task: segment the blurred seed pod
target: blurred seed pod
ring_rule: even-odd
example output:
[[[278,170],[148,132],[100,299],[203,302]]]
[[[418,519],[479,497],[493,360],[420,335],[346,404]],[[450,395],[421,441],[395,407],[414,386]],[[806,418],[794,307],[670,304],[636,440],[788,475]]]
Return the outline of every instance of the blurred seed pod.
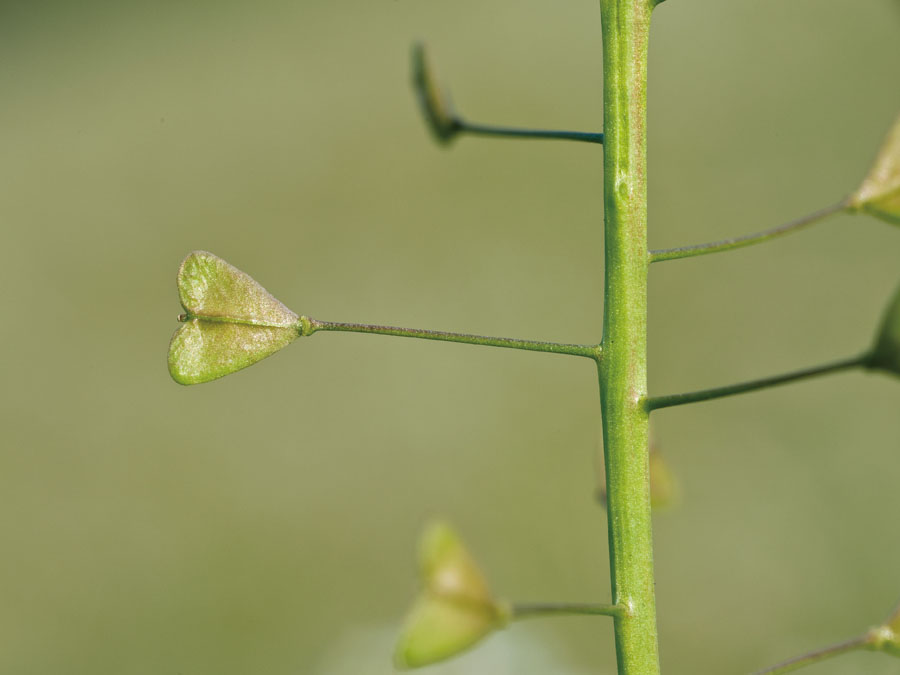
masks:
[[[868,175],[849,201],[849,208],[865,211],[894,224],[900,224],[900,117],[889,132]]]
[[[678,481],[669,464],[654,442],[651,442],[649,454],[650,494],[651,508],[655,510],[665,510],[676,505],[680,498],[680,487]],[[607,504],[607,495],[604,477],[598,489],[597,498],[605,508]]]
[[[658,510],[663,510],[677,504],[680,494],[680,490],[677,479],[664,455],[657,451],[655,447],[651,447],[649,458],[650,484],[651,494],[651,508]]]
[[[408,616],[395,649],[395,665],[400,668],[417,668],[449,658],[469,648],[492,632],[506,625],[510,614],[508,607],[493,598],[482,573],[457,535],[447,524],[438,522],[427,527],[420,541],[420,572],[422,589]]]
[[[183,324],[171,338],[168,355],[169,372],[176,382],[186,385],[208,382],[246,367],[280,350],[300,335],[301,323],[297,315],[276,299],[251,277],[213,254],[203,251],[194,251],[185,258],[178,271],[177,287],[185,314],[178,317]]]
[[[898,606],[892,615],[886,622],[883,627],[885,630],[883,634],[884,638],[881,649],[895,656],[900,657],[900,606]]]
[[[417,43],[413,46],[411,59],[412,65],[413,86],[419,102],[421,110],[430,130],[437,141],[442,144],[449,144],[461,130],[461,126],[450,105],[449,98],[442,92],[430,67],[424,43]]]
[[[869,630],[864,637],[864,647],[873,651],[881,651],[895,656],[900,657],[900,606],[897,606],[893,613],[884,623]]]
[[[896,374],[900,374],[900,289],[898,289],[885,311],[870,359],[867,365],[871,368]]]

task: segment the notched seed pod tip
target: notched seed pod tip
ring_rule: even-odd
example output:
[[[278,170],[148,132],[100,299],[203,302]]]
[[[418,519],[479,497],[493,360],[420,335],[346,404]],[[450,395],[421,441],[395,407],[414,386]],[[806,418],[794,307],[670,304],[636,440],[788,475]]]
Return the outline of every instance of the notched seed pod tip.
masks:
[[[211,253],[195,250],[184,259],[177,274],[177,286],[184,313],[177,317],[181,324],[171,339],[168,355],[169,372],[176,382],[186,385],[208,382],[246,367],[276,352],[300,336],[301,319],[270,294],[250,276]]]
[[[900,117],[898,117],[886,138],[871,170],[859,188],[849,199],[849,208],[864,211],[894,224],[900,224]]]
[[[494,599],[481,572],[455,532],[445,523],[434,523],[425,530],[420,542],[420,573],[422,589],[409,614],[396,646],[394,660],[398,668],[416,668],[447,659],[467,649],[493,631],[503,627],[508,622],[510,613],[506,605]]]
[[[417,43],[413,45],[411,57],[413,86],[423,115],[431,132],[439,143],[444,144],[451,142],[461,129],[461,124],[455,115],[449,102],[449,97],[444,94],[437,83],[429,65],[426,49],[423,43]]]

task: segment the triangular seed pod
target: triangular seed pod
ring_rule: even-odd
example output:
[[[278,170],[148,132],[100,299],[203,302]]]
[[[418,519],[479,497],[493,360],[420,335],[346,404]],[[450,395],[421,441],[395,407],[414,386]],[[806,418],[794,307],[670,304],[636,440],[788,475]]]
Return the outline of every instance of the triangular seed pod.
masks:
[[[866,211],[880,218],[896,224],[900,224],[900,118],[898,118],[886,138],[872,168],[860,187],[851,197],[849,203],[850,208]]]
[[[451,599],[423,593],[416,601],[408,616],[405,626],[396,646],[394,660],[396,667],[405,669],[426,666],[450,658],[471,647],[500,626],[497,612]]]
[[[458,133],[461,129],[460,123],[455,116],[446,96],[442,93],[435,79],[428,62],[425,46],[420,42],[413,46],[411,58],[412,68],[413,86],[420,104],[422,113],[432,133],[437,141],[443,144],[449,143]]]
[[[203,251],[196,251],[189,254],[181,264],[177,277],[178,292],[185,313],[178,318],[184,323],[174,334],[169,346],[168,361],[170,374],[176,382],[186,385],[210,381],[244,368],[278,351],[299,336],[301,327],[299,317],[270,294],[251,277],[213,254]]]
[[[420,574],[426,590],[435,595],[466,599],[476,603],[492,603],[491,595],[485,578],[456,532],[444,522],[434,522],[424,531],[419,544],[419,554]]]
[[[509,609],[492,598],[483,575],[455,532],[447,524],[435,523],[426,529],[420,543],[420,570],[423,588],[408,616],[395,650],[395,664],[401,668],[415,668],[447,659],[470,647],[493,631],[504,626],[509,618]]]

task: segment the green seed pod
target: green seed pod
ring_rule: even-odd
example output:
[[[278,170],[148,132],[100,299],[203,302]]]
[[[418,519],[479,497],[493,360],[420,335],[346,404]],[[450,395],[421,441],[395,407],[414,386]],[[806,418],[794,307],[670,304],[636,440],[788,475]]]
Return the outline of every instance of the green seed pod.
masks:
[[[246,367],[278,351],[300,335],[301,325],[299,317],[270,294],[251,277],[213,254],[201,250],[189,254],[181,264],[177,277],[177,288],[185,313],[178,318],[184,323],[171,338],[168,356],[169,372],[176,382],[186,385],[211,381]]]
[[[900,374],[900,289],[897,290],[891,301],[884,315],[871,357],[868,366],[874,369]]]
[[[868,212],[889,222],[900,224],[900,118],[897,119],[886,138],[872,168],[860,187],[850,198],[849,207],[854,209]]]
[[[504,626],[509,618],[509,609],[492,598],[483,575],[455,532],[447,524],[435,523],[426,529],[420,543],[420,571],[423,587],[408,616],[395,650],[395,664],[400,668],[416,668],[449,658],[470,647],[493,631]]]
[[[446,96],[442,94],[429,65],[424,44],[418,43],[413,46],[411,61],[412,69],[413,87],[419,101],[422,112],[431,132],[439,143],[446,144],[453,140],[460,130],[460,125]]]

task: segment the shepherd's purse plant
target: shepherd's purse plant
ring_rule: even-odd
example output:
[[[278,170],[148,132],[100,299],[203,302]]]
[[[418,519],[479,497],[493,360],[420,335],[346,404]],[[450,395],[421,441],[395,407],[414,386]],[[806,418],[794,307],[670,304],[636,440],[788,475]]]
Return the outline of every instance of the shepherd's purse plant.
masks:
[[[178,269],[177,288],[184,311],[168,352],[169,371],[176,382],[187,385],[209,382],[256,363],[299,339],[321,332],[339,331],[386,335],[554,353],[579,358],[596,365],[600,395],[606,483],[603,493],[608,522],[611,600],[608,604],[574,603],[519,604],[495,597],[459,535],[445,522],[432,523],[423,533],[419,553],[422,589],[399,636],[394,658],[398,667],[419,667],[454,656],[512,621],[535,616],[583,614],[607,617],[614,630],[618,671],[621,675],[653,675],[659,673],[650,505],[666,500],[674,489],[667,467],[649,444],[649,420],[655,410],[765,389],[790,382],[858,369],[900,376],[900,290],[891,298],[872,342],[855,354],[791,372],[699,391],[650,396],[647,386],[647,294],[650,265],[727,251],[766,242],[796,232],[838,213],[866,214],[900,226],[900,118],[893,124],[870,170],[857,189],[839,200],[791,222],[750,235],[666,250],[647,249],[646,93],[648,40],[652,13],[658,0],[600,0],[603,44],[603,133],[512,128],[473,123],[457,113],[431,71],[423,45],[415,45],[412,54],[413,85],[430,131],[439,143],[451,144],[464,135],[563,140],[602,145],[605,259],[603,337],[594,344],[572,344],[367,324],[324,321],[293,312],[248,275],[208,251],[193,251]],[[889,617],[845,641],[800,655],[758,673],[784,673],[856,650],[874,650],[900,657],[900,606]]]

